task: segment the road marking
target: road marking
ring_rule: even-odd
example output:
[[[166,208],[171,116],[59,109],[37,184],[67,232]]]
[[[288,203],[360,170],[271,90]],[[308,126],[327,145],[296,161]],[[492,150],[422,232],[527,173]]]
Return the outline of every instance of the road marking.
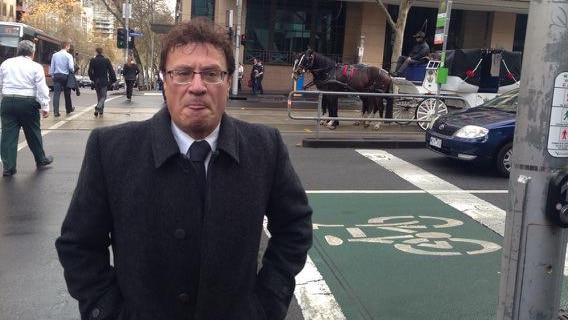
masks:
[[[460,194],[464,193],[493,194],[507,194],[509,190],[457,190],[438,190],[430,192],[423,190],[307,190],[306,193],[311,194],[414,194],[437,193],[442,193],[444,194],[449,193]]]
[[[495,206],[488,202],[468,193],[454,185],[441,179],[434,175],[414,165],[396,157],[385,151],[381,150],[374,150],[358,149],[357,152],[390,171],[396,174],[400,177],[452,207],[467,215],[496,232],[502,236],[504,235],[505,211]]]
[[[366,150],[362,149],[356,151],[381,166],[421,189],[419,190],[307,190],[307,194],[421,194],[428,193],[476,220],[503,236],[504,232],[505,211],[473,195],[474,193],[483,194],[507,194],[509,190],[463,190],[422,169],[381,150]],[[345,319],[340,307],[323,278],[309,257],[306,265],[296,278],[297,284],[295,292],[295,296],[300,306],[305,319]],[[405,247],[401,249],[409,249]]]

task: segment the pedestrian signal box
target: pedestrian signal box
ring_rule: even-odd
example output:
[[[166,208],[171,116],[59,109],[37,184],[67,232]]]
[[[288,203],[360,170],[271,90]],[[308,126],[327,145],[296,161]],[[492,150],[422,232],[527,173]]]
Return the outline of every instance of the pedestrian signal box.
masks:
[[[126,48],[128,39],[128,32],[126,28],[118,28],[117,31],[117,48],[124,49],[122,48]]]

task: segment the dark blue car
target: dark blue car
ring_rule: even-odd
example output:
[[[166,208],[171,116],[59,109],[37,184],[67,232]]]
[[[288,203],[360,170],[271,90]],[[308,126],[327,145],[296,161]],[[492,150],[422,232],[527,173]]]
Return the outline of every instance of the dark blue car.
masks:
[[[429,149],[450,157],[466,161],[476,161],[489,163],[495,167],[498,173],[505,177],[509,176],[512,163],[512,148],[519,89],[514,89],[482,104],[482,105],[439,117],[432,122],[426,132],[426,144]]]

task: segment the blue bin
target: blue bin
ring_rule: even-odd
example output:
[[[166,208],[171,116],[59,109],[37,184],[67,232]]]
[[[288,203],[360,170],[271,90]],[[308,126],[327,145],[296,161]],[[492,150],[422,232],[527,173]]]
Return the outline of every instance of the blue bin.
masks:
[[[407,69],[406,70],[405,78],[410,81],[423,81],[425,75],[426,69],[426,64],[418,64],[414,65],[409,65]]]
[[[297,78],[295,82],[296,82],[295,90],[305,90],[303,89],[304,81],[304,77],[302,74],[301,76]]]

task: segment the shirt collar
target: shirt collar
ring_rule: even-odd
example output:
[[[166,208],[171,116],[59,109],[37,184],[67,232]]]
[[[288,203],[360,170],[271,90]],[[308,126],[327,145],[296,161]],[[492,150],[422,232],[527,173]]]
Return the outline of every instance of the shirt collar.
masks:
[[[191,144],[196,140],[183,131],[171,120],[171,129],[180,151],[181,154],[186,154]],[[211,134],[204,139],[208,142],[211,148],[211,151],[215,151],[217,148],[217,143],[219,135],[220,123],[219,123]]]

